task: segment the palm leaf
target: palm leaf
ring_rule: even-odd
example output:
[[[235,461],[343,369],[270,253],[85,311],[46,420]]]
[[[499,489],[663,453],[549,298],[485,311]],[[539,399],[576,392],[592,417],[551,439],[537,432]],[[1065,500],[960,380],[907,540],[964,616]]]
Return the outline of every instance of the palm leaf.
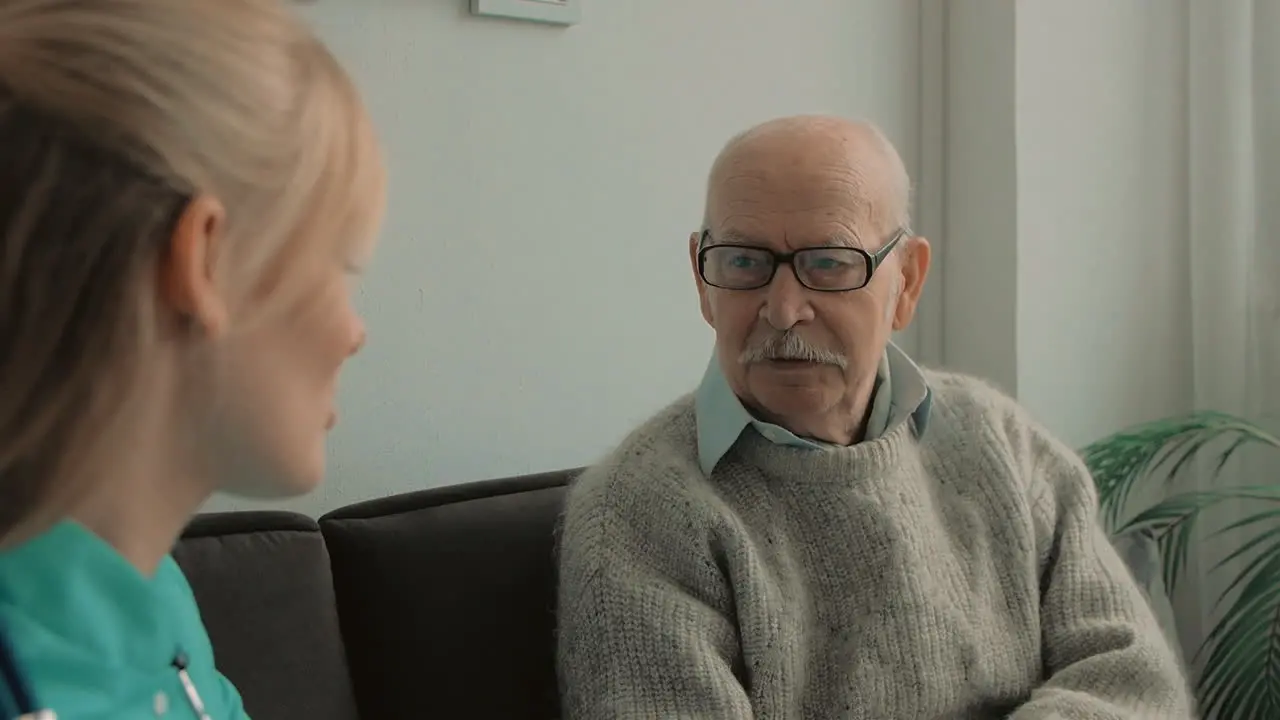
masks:
[[[1119,526],[1132,492],[1142,481],[1165,469],[1161,483],[1165,485],[1208,446],[1221,439],[1231,438],[1231,444],[1218,453],[1214,473],[1218,473],[1232,455],[1247,444],[1260,444],[1280,448],[1280,439],[1258,425],[1225,413],[1205,411],[1137,425],[1092,443],[1082,450],[1081,454],[1095,481],[1104,518],[1111,528]]]
[[[1265,718],[1280,717],[1280,544],[1273,542],[1258,556],[1262,561],[1252,565],[1248,577],[1233,601],[1204,642],[1200,652],[1208,651],[1203,673],[1198,682],[1198,689],[1206,716],[1224,718]]]
[[[1141,532],[1157,540],[1165,585],[1171,594],[1178,585],[1204,512],[1227,501],[1241,502],[1260,509],[1209,534],[1217,538],[1227,533],[1248,531],[1250,538],[1208,570],[1212,574],[1239,562],[1245,564],[1218,597],[1214,609],[1231,601],[1196,653],[1205,660],[1197,688],[1205,716],[1226,719],[1280,718],[1280,483],[1174,494],[1122,522],[1135,487],[1159,474],[1162,489],[1195,460],[1217,456],[1211,471],[1213,479],[1240,448],[1254,443],[1280,449],[1280,439],[1253,423],[1222,413],[1206,412],[1139,425],[1094,443],[1081,452],[1094,477],[1105,522],[1122,532]]]
[[[1273,504],[1268,510],[1255,513],[1216,531],[1211,536],[1262,526],[1268,528],[1217,563],[1210,572],[1216,571],[1256,551],[1255,555],[1238,577],[1221,594],[1217,602],[1222,603],[1239,587],[1233,602],[1199,649],[1197,657],[1207,652],[1206,668],[1197,685],[1206,717],[1231,718],[1280,717],[1280,525],[1271,526],[1280,520],[1280,486],[1255,486],[1175,495],[1139,514],[1122,527],[1121,532],[1145,530],[1151,532],[1159,544],[1166,584],[1171,592],[1176,586],[1199,515],[1222,502],[1240,500]]]
[[[1145,532],[1156,539],[1161,554],[1163,580],[1168,592],[1173,592],[1178,585],[1181,570],[1185,568],[1188,553],[1200,515],[1205,511],[1224,502],[1246,500],[1280,503],[1280,486],[1267,486],[1239,487],[1219,490],[1183,493],[1169,497],[1137,515],[1119,527],[1117,535],[1135,531]],[[1216,534],[1243,527],[1241,522],[1220,530]],[[1233,554],[1219,566],[1236,558]],[[1263,519],[1275,519],[1270,514]]]

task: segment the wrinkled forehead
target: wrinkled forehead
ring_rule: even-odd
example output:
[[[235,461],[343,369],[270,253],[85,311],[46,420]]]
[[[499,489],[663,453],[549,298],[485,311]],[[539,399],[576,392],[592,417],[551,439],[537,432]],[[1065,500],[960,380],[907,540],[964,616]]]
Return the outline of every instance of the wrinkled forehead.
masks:
[[[875,246],[884,230],[878,207],[883,208],[877,183],[843,158],[775,157],[748,155],[729,159],[718,169],[708,188],[708,227],[716,242],[740,241],[790,247],[823,244],[851,244],[857,246]]]

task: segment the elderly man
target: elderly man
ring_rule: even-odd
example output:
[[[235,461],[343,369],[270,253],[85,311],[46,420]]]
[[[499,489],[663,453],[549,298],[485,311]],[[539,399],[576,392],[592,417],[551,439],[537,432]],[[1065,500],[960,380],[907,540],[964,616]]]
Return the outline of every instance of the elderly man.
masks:
[[[911,321],[930,263],[930,245],[908,229],[909,178],[895,150],[875,128],[834,118],[798,117],[768,122],[730,141],[711,169],[704,228],[690,237],[689,252],[704,318],[716,331],[715,355],[697,392],[678,400],[631,434],[614,453],[582,475],[570,492],[561,547],[559,662],[566,718],[1062,719],[1189,718],[1192,708],[1182,671],[1138,588],[1095,520],[1096,496],[1083,464],[1006,396],[969,377],[920,369],[889,340]]]

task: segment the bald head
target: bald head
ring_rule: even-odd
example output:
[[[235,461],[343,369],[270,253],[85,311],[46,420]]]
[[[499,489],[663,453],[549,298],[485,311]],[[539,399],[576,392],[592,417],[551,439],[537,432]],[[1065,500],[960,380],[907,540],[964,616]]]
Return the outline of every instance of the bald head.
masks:
[[[779,189],[792,188],[797,193],[826,195],[830,201],[845,203],[857,219],[877,233],[884,233],[896,228],[909,226],[910,181],[904,165],[896,150],[880,130],[871,124],[830,116],[803,115],[771,120],[749,129],[731,139],[715,159],[708,180],[703,227],[712,227],[713,214],[734,211],[725,207],[740,190],[750,186],[772,185]]]

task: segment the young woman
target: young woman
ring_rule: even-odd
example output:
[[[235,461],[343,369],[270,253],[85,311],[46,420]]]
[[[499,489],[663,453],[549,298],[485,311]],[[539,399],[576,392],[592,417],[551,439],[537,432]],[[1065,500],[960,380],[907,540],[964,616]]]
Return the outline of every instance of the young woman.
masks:
[[[352,277],[368,259],[383,203],[383,169],[373,130],[353,84],[334,59],[281,0],[5,0],[0,3],[0,634],[1,703],[50,710],[65,719],[164,717],[220,720],[245,717],[237,692],[213,666],[213,655],[189,586],[168,553],[192,513],[215,491],[276,498],[306,492],[322,479],[338,370],[363,344],[364,330],[349,301]]]

